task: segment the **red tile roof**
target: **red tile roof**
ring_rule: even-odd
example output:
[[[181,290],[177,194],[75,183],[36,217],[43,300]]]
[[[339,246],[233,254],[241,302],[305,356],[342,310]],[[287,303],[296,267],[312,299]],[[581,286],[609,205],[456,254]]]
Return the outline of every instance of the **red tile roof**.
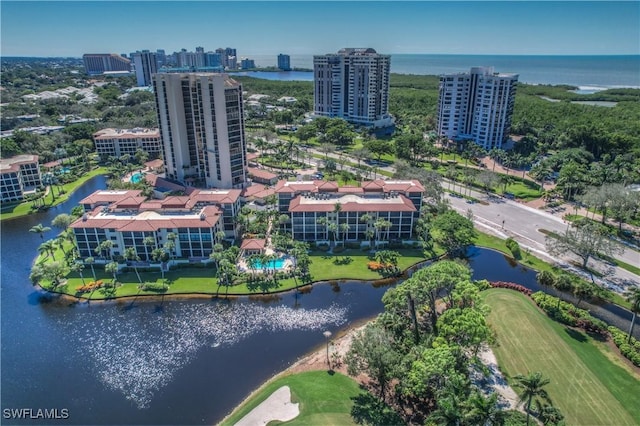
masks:
[[[142,190],[98,190],[87,197],[80,201],[80,204],[112,203],[130,197],[135,197],[140,196]]]
[[[147,162],[143,164],[149,168],[156,169],[161,167],[164,165],[164,161],[161,159],[156,159]]]
[[[215,226],[222,214],[221,210],[214,206],[207,206],[200,211],[200,213],[187,215],[163,215],[156,212],[142,212],[134,216],[126,216],[107,214],[103,216],[101,212],[95,216],[87,215],[86,219],[81,218],[72,223],[70,227],[74,229],[88,228],[113,229],[123,232],[130,231],[145,232],[152,232],[161,229],[171,229],[184,227],[205,228],[211,228]]]
[[[241,246],[241,250],[262,250],[265,248],[266,242],[264,239],[244,239],[242,242]]]
[[[279,176],[273,173],[266,170],[256,168],[248,167],[247,169],[249,175],[254,177],[257,178],[270,181],[270,180],[275,179]]]

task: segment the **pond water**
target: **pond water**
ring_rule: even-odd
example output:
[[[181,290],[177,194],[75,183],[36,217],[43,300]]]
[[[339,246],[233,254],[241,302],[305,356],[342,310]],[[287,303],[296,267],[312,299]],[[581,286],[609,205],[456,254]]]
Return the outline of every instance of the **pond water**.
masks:
[[[48,225],[57,214],[66,212],[94,190],[106,187],[105,177],[95,177],[74,194],[69,202],[45,213],[2,223],[1,240],[2,346],[1,408],[69,409],[69,417],[64,424],[212,424],[218,421],[262,382],[314,348],[324,344],[323,330],[336,332],[358,321],[374,316],[382,310],[381,298],[387,288],[364,283],[342,282],[337,285],[317,284],[306,294],[291,293],[265,298],[240,298],[230,301],[209,299],[187,300],[126,301],[106,303],[71,303],[35,290],[28,282],[30,266],[41,240],[38,235],[29,233],[29,228],[39,223]],[[475,248],[469,254],[474,277],[517,282],[535,289],[535,273],[510,263],[501,253]],[[624,325],[624,309],[611,313],[607,307],[597,307]],[[33,424],[33,421],[3,419],[3,424]],[[44,238],[55,236],[52,230]]]

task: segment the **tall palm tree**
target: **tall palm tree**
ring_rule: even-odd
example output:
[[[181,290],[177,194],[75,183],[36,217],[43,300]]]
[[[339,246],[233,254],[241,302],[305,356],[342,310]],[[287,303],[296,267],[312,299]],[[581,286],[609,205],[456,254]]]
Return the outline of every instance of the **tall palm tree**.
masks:
[[[133,262],[133,264],[134,270],[136,274],[140,284],[142,284],[142,281],[137,269],[137,265],[136,262],[140,260],[140,257],[138,256],[134,247],[127,247],[124,252],[124,257],[129,261]]]
[[[55,240],[56,246],[60,248],[62,250],[65,257],[67,256],[67,253],[65,249],[64,248],[64,243],[66,239],[65,235],[62,233],[55,238]]]
[[[350,226],[348,223],[343,223],[341,224],[340,225],[340,230],[342,233],[342,239],[343,247],[345,244],[345,239],[346,241],[347,234],[351,227]]]
[[[515,376],[515,387],[522,389],[522,392],[519,398],[519,404],[526,403],[526,424],[529,425],[531,404],[535,400],[541,399],[550,404],[551,404],[551,400],[547,392],[544,388],[551,380],[544,378],[540,372],[533,372],[535,373],[530,373],[526,376],[520,375]]]
[[[633,314],[628,336],[627,343],[630,343],[632,334],[633,334],[633,330],[637,316],[638,312],[640,312],[640,288],[636,287],[628,291],[626,296],[626,300],[631,303],[631,310]]]
[[[111,248],[113,248],[114,243],[110,240],[103,240],[95,250],[96,253],[102,256],[102,254],[105,252],[108,254],[109,259],[113,261],[113,257],[112,255]],[[104,257],[106,258],[108,256],[103,256]]]
[[[115,284],[117,278],[118,268],[118,264],[113,261],[105,265],[105,272],[113,275],[113,279],[112,283]]]
[[[83,271],[84,267],[82,263],[77,262],[73,262],[70,267],[71,271],[76,272],[79,274],[82,281],[82,284],[85,285],[85,281],[83,275]]]
[[[150,252],[150,248],[156,248],[156,241],[154,237],[152,236],[148,236],[143,239],[143,243],[145,247],[145,257],[148,261],[151,257]]]
[[[39,234],[41,239],[44,240],[43,234],[46,232],[50,231],[52,229],[49,227],[43,226],[42,222],[39,224],[34,226],[30,228],[29,232],[35,233]]]
[[[95,258],[93,257],[88,257],[85,259],[85,263],[90,265],[91,268],[94,281],[98,280],[97,279],[94,268]]]
[[[151,255],[153,260],[159,262],[161,267],[161,274],[163,281],[164,279],[164,264],[168,257],[168,255],[164,250],[160,248],[157,248],[152,251]]]

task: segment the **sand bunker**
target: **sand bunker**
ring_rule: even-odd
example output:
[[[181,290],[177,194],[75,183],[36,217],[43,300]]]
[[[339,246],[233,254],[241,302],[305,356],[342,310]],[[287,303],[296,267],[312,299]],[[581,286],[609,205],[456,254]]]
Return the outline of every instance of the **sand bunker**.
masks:
[[[236,426],[248,426],[265,425],[274,420],[286,422],[293,419],[299,415],[299,403],[291,403],[291,394],[289,386],[283,386],[277,390],[264,401],[250,412],[237,423]]]

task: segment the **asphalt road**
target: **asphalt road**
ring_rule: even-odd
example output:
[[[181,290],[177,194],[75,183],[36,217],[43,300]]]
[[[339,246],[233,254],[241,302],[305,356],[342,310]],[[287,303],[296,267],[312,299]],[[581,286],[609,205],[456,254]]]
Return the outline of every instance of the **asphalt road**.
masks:
[[[512,237],[518,241],[522,247],[545,257],[563,266],[585,274],[569,265],[567,261],[579,259],[569,254],[560,259],[547,254],[545,243],[545,235],[539,229],[544,229],[560,234],[564,233],[569,225],[560,217],[522,204],[515,201],[471,191],[471,196],[486,203],[472,203],[465,199],[447,194],[447,198],[453,208],[462,214],[466,214],[469,210],[473,211],[475,224],[481,229],[503,238]],[[640,277],[625,270],[603,261],[593,259],[589,262],[588,266],[600,272],[604,275],[602,283],[621,291],[628,285],[640,285]],[[640,252],[626,246],[624,253],[615,255],[615,258],[632,265],[640,265]]]
[[[545,235],[538,230],[543,229],[561,234],[567,229],[568,225],[561,217],[565,212],[555,215],[498,196],[491,196],[474,190],[460,189],[459,185],[455,183],[457,191],[466,190],[468,195],[487,203],[471,203],[466,199],[453,196],[447,192],[447,197],[452,207],[462,214],[466,214],[470,209],[473,213],[476,226],[482,230],[503,238],[511,237],[517,240],[523,249],[528,250],[561,266],[587,278],[592,278],[583,271],[570,265],[568,261],[575,261],[579,259],[571,254],[559,258],[549,255],[546,250],[545,241]],[[589,267],[603,274],[603,279],[595,279],[601,284],[618,291],[622,291],[629,286],[640,286],[640,276],[633,274],[628,271],[603,261],[593,259],[589,261]],[[624,253],[612,256],[617,259],[635,266],[640,266],[640,252],[626,246]],[[306,161],[314,166],[321,165],[323,160],[315,158]],[[394,168],[390,166],[381,166],[377,169],[394,172]],[[449,181],[443,180],[443,187],[446,191],[449,187]],[[319,151],[309,148],[307,152],[325,155]],[[329,153],[328,156],[337,159],[337,154]],[[345,166],[346,170],[356,172],[351,167]],[[352,163],[358,160],[347,157]],[[387,177],[378,175],[379,179]]]

